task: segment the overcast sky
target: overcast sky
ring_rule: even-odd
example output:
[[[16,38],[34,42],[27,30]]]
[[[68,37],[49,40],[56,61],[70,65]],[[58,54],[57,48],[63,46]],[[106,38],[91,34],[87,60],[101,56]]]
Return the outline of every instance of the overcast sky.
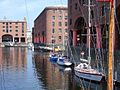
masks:
[[[26,17],[28,24],[28,29],[29,27],[31,31],[31,28],[33,25],[35,18],[41,13],[44,8],[48,6],[63,5],[67,6],[67,0],[0,0],[0,20],[3,20],[5,18],[9,20],[23,20],[24,18],[25,17]]]

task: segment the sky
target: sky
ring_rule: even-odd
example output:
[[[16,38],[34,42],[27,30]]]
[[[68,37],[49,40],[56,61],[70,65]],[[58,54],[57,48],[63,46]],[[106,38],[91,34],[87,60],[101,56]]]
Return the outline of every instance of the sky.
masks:
[[[8,20],[23,20],[25,16],[27,21],[28,27],[28,29],[31,30],[34,25],[34,21],[37,17],[43,10],[45,7],[50,6],[57,6],[55,5],[59,6],[60,5],[67,6],[67,0],[0,0],[0,20],[4,20],[6,18]]]

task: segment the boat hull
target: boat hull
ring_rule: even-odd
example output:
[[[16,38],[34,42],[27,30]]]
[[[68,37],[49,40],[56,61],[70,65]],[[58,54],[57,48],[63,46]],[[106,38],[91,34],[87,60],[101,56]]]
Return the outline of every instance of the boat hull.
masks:
[[[73,64],[70,62],[63,62],[58,60],[57,63],[58,65],[65,66],[71,66]]]
[[[102,81],[102,80],[104,76],[102,75],[95,74],[87,73],[80,72],[75,70],[75,75],[81,78],[85,79],[99,82]]]
[[[58,59],[58,57],[50,57],[51,62],[52,61],[55,61],[55,63]]]

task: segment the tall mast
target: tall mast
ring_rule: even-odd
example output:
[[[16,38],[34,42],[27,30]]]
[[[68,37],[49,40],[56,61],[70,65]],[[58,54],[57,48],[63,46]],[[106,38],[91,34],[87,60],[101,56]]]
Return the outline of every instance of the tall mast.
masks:
[[[90,20],[91,14],[90,1],[91,0],[88,0],[88,55],[89,65],[89,69],[90,67],[91,60],[90,49],[90,36],[91,38],[90,33],[91,21]]]
[[[113,90],[113,75],[114,71],[113,73],[114,68],[113,67],[114,59],[113,54],[114,56],[113,52],[114,54],[114,33],[115,29],[115,25],[114,21],[115,23],[114,16],[115,11],[115,7],[114,3],[115,5],[115,0],[109,0],[111,1],[110,4],[110,20],[109,33],[109,55],[108,68],[108,90]]]

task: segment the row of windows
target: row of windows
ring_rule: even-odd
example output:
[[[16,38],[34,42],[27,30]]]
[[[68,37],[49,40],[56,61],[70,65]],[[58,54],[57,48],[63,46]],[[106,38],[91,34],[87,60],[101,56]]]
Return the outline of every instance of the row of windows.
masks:
[[[18,28],[18,26],[15,26],[15,28]],[[1,26],[4,28],[6,27],[5,26]],[[11,29],[12,27],[13,26],[9,26]],[[6,28],[9,28],[8,27],[7,25]]]
[[[10,30],[6,29],[6,32],[9,32],[7,31],[12,32],[12,30]],[[15,30],[15,32],[18,32],[18,30]],[[5,32],[4,28],[3,31],[4,32]],[[22,32],[23,33],[24,33],[23,29]]]
[[[57,13],[62,14],[63,13],[67,13],[67,9],[66,11],[64,10],[52,10],[53,13]]]
[[[62,26],[62,22],[58,22],[58,26]],[[52,22],[52,26],[54,27],[55,26],[55,22]],[[67,26],[67,22],[65,22],[65,26]]]
[[[58,16],[58,20],[62,20],[63,17],[62,16]],[[52,16],[52,20],[55,20],[56,17],[54,16]],[[68,18],[68,16],[65,16],[64,19],[67,20]]]
[[[7,24],[5,25],[12,24],[13,24],[13,22],[2,22],[2,24]],[[15,24],[18,24],[18,22],[15,22]],[[22,25],[24,25],[24,22],[22,22]]]
[[[60,27],[58,30],[59,33],[62,33],[62,29]],[[55,33],[55,29],[53,27],[52,32],[53,33]],[[67,33],[67,29],[65,29],[66,34]]]
[[[55,40],[56,38],[52,36],[52,43],[55,43]],[[58,40],[61,41],[62,41],[62,36],[58,36]],[[69,37],[65,36],[65,40],[67,40],[67,38]]]
[[[18,36],[18,34],[15,34],[15,36]],[[21,35],[24,36],[24,34]]]

